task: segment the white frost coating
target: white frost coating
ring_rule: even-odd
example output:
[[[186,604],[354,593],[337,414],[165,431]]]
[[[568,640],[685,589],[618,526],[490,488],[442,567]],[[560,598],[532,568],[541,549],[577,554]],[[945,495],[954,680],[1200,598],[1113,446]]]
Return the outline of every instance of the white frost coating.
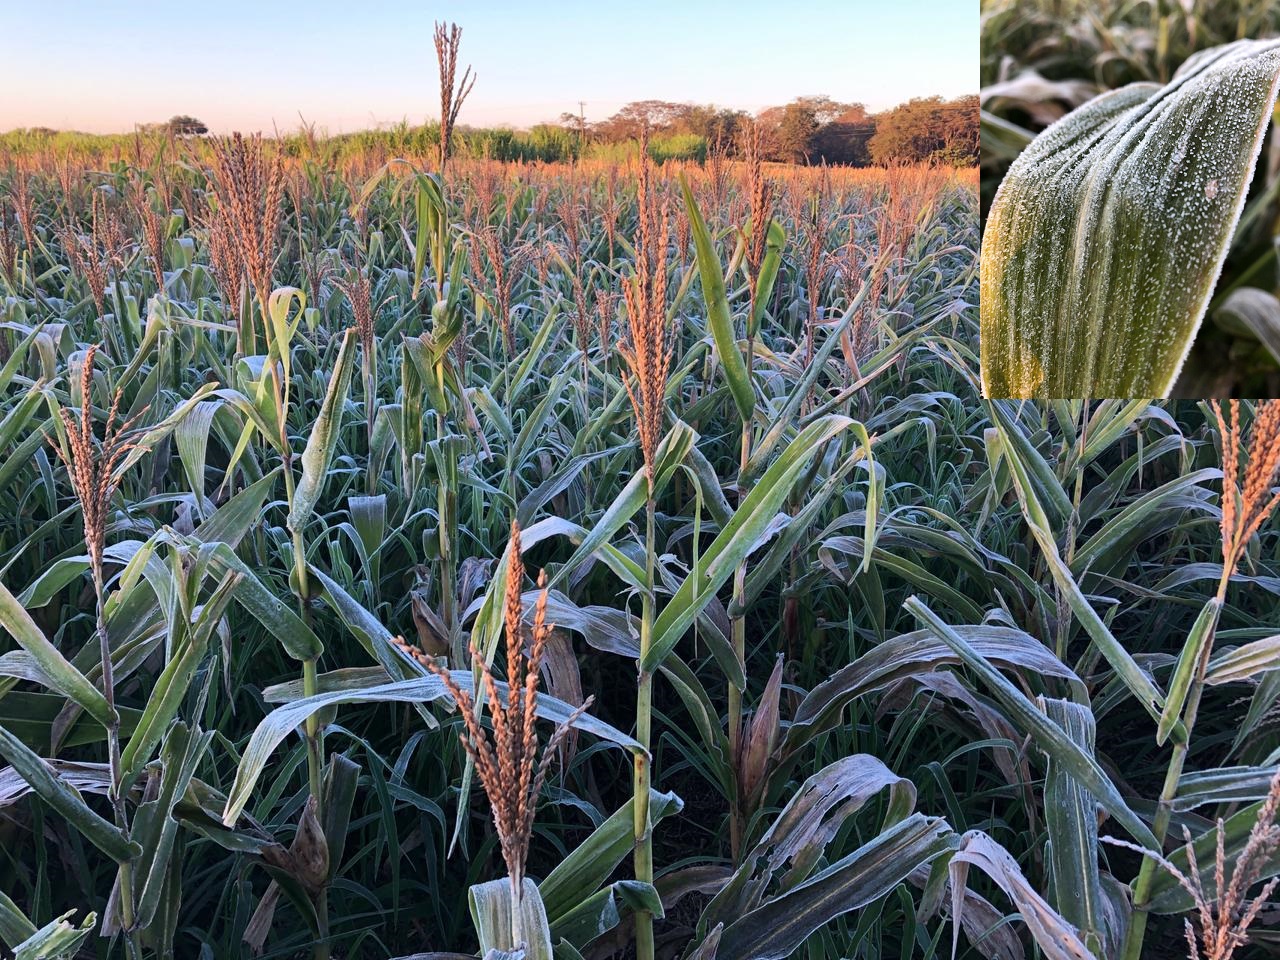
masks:
[[[1019,914],[1047,960],[1095,960],[1094,955],[1081,940],[1076,930],[1035,891],[1012,856],[997,842],[982,831],[972,829],[962,836],[959,848],[951,859],[948,870],[952,893],[952,915],[957,919],[963,907],[961,898],[966,887],[968,870],[971,865],[979,868],[1003,890],[1017,908]],[[953,939],[953,956],[958,939],[958,924]]]
[[[981,262],[982,386],[989,397],[1165,397],[1171,390],[1201,322],[1241,212],[1280,81],[1280,41],[1245,40],[1198,53],[1184,64],[1169,85],[1135,84],[1093,99],[1044,131],[1013,163],[993,202],[984,237]]]

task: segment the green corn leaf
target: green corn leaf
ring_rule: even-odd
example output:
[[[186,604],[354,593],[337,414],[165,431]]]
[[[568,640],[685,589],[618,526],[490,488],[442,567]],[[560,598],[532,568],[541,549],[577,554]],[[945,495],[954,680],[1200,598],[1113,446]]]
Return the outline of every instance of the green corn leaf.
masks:
[[[1158,727],[1156,741],[1159,746],[1165,742],[1175,722],[1180,718],[1193,677],[1200,669],[1199,664],[1211,654],[1212,643],[1222,606],[1221,600],[1214,596],[1207,602],[1191,628],[1178,658]]]
[[[179,722],[171,726],[166,733],[161,753],[161,774],[158,796],[140,805],[133,827],[133,836],[143,847],[136,874],[139,883],[135,887],[135,922],[142,928],[150,927],[158,912],[163,913],[166,888],[174,865],[173,854],[178,838],[178,822],[173,815],[174,807],[186,792],[195,772],[196,767],[214,737],[213,731],[205,732],[193,731],[184,723]]]
[[[648,484],[645,472],[641,470],[636,472],[578,545],[570,559],[549,578],[549,586],[553,588],[559,585],[583,562],[598,550],[644,506],[648,493]],[[693,448],[698,436],[687,424],[678,420],[660,442],[655,457],[655,491],[664,490],[676,470]],[[501,593],[501,579],[505,574],[505,555],[494,575],[498,586],[491,589],[492,601],[486,597],[486,610],[491,613],[483,619],[495,631],[500,623]],[[478,618],[477,629],[483,622]],[[477,632],[473,637],[481,639]]]
[[[953,938],[953,956],[956,951],[969,866],[976,866],[989,876],[1006,894],[1015,905],[1046,960],[1095,960],[1095,955],[1082,941],[1073,925],[1049,905],[1032,886],[1008,851],[985,833],[973,829],[960,839],[960,847],[950,860],[949,869],[952,893],[952,911],[955,922]]]
[[[203,543],[222,542],[234,549],[254,524],[260,521],[263,506],[277,479],[276,475],[280,468],[276,467],[229,499],[203,521],[193,534],[193,539]]]
[[[30,329],[17,344],[13,346],[11,354],[0,370],[0,392],[7,391],[15,375],[21,370],[26,359],[28,350],[45,327],[45,323],[41,322]]]
[[[1202,771],[1187,771],[1180,776],[1175,797],[1172,806],[1176,812],[1185,812],[1210,804],[1230,804],[1263,800],[1268,796],[1270,785],[1279,768],[1275,765],[1247,766],[1217,767]]]
[[[1216,826],[1194,837],[1193,846],[1200,887],[1211,892],[1215,890],[1216,849],[1221,841],[1225,861],[1229,871],[1250,841],[1250,835],[1256,824],[1265,799],[1240,808],[1224,820],[1221,833]],[[1151,887],[1149,906],[1150,911],[1157,914],[1182,913],[1196,909],[1191,896],[1169,870],[1156,869]],[[1256,883],[1280,874],[1280,850],[1272,849],[1254,862]],[[1186,877],[1192,873],[1186,845],[1180,844],[1167,854],[1167,859]]]
[[[117,717],[102,693],[80,671],[75,668],[47,638],[25,609],[0,581],[0,624],[36,662],[58,691],[77,703],[105,727],[109,727]]]
[[[140,846],[126,838],[120,829],[93,811],[73,788],[62,780],[48,763],[33,752],[5,728],[0,728],[0,756],[4,757],[31,789],[105,854],[118,862],[126,862],[139,854]]]
[[[550,931],[546,913],[535,882],[527,878],[523,879],[520,912],[520,941],[516,942],[512,921],[513,901],[511,882],[505,878],[471,886],[469,890],[469,905],[482,957],[492,956],[494,952],[501,954],[523,947],[523,951],[515,954],[526,960],[553,960]]]
[[[1044,131],[1013,163],[990,210],[981,251],[981,377],[988,397],[1168,397],[1203,318],[1241,212],[1280,82],[1280,40],[1242,40],[1198,53],[1185,62],[1168,85],[1134,84],[1091,100]]]
[[[416,239],[413,245],[414,261],[412,296],[416,299],[419,293],[425,270],[428,250],[437,224],[443,215],[444,200],[436,180],[430,175],[418,173],[411,179],[415,189],[414,199],[417,227]]]
[[[1244,681],[1259,674],[1280,670],[1280,635],[1273,635],[1224,652],[1211,660],[1205,682],[1212,685]]]
[[[71,919],[76,911],[69,911],[38,930],[14,949],[14,960],[65,960],[77,956],[82,944],[92,933],[97,924],[97,914],[92,912],[87,913],[77,926]]]
[[[814,422],[799,433],[770,467],[739,506],[733,517],[703,554],[655,621],[652,644],[641,667],[650,671],[656,670],[700,612],[754,547],[787,497],[813,454],[825,443],[855,423],[849,418],[833,415]]]
[[[1051,755],[1046,776],[1044,806],[1046,826],[1049,837],[1049,857],[1055,906],[1062,917],[1077,928],[1095,954],[1100,954],[1104,925],[1101,887],[1098,864],[1097,812],[1093,796],[1072,774],[1068,768]],[[1059,699],[1047,699],[1044,703],[1045,712],[1087,756],[1094,755],[1095,721],[1089,706]]]
[[[1047,511],[1046,519],[1051,521],[1055,529],[1064,525],[1073,512],[1071,501],[1051,466],[1020,427],[1012,407],[1018,405],[992,401],[987,405],[1001,437],[1016,456],[1022,468],[1020,475],[1025,475],[1036,496],[1036,501]]]
[[[619,880],[585,899],[558,921],[551,924],[551,933],[556,942],[557,958],[562,947],[567,944],[578,949],[618,926],[626,909],[645,910],[658,919],[664,916],[662,901],[657,889],[651,884],[633,880]]]
[[[752,849],[744,857],[737,870],[706,907],[699,921],[699,931],[721,922],[727,924],[763,905],[766,891],[775,886],[781,890],[793,889],[810,879],[815,870],[820,870],[825,850],[842,824],[875,798],[885,795],[884,827],[897,823],[913,814],[916,798],[915,786],[908,780],[895,774],[879,760],[866,754],[851,754],[832,763],[806,778]]]
[[[354,363],[356,338],[354,328],[349,328],[344,332],[343,339],[320,412],[313,426],[302,456],[302,474],[294,494],[287,521],[290,530],[300,531],[309,519],[327,478],[330,464],[337,444],[343,406],[346,401]]]
[[[289,656],[298,661],[318,658],[324,646],[309,625],[282,600],[265,586],[250,566],[240,559],[226,543],[219,543],[209,551],[211,565],[219,574],[230,573],[236,576],[234,599],[270,632]]]
[[[918,598],[912,596],[903,603],[904,609],[951,647],[964,662],[979,675],[1006,709],[1011,719],[1028,732],[1044,752],[1063,765],[1139,843],[1152,848],[1157,846],[1153,833],[1125,802],[1118,789],[1094,759],[1072,740],[1061,727],[1036,708],[1020,689],[1002,675],[958,633],[942,621]]]
[[[716,347],[716,353],[722,367],[741,419],[745,422],[751,419],[755,406],[755,395],[745,362],[742,357],[733,328],[722,266],[711,235],[686,180],[682,175],[681,186],[695,247],[704,300],[708,315],[708,322]]]
[[[1125,685],[1159,724],[1164,703],[1164,696],[1118,640],[1114,636],[1089,602],[1060,553],[1052,531],[1054,527],[1037,495],[1033,475],[1012,440],[1018,429],[997,419],[997,428],[1003,447],[1003,460],[1008,464],[1024,517],[1048,564],[1050,573],[1067,600],[1072,611],[1099,650]],[[1176,718],[1169,731],[1179,742],[1185,738],[1185,726]]]
[[[8,450],[20,432],[28,428],[33,422],[37,409],[50,398],[47,389],[43,384],[35,384],[25,393],[21,400],[11,406],[0,421],[0,450]],[[60,420],[54,426],[61,427]]]
[[[358,682],[345,687],[287,703],[268,714],[255,729],[243,753],[223,814],[223,823],[228,826],[234,825],[276,746],[309,717],[325,708],[350,703],[418,703],[450,698],[442,679],[435,675],[417,679],[370,685]],[[589,714],[580,714],[572,726],[633,752],[644,750],[636,740]],[[535,714],[543,719],[558,724],[568,721],[576,708],[558,699],[539,693],[536,698]],[[474,689],[471,675],[460,671],[452,673],[453,682],[470,694]],[[506,684],[498,682],[499,694],[505,696]]]
[[[121,754],[121,789],[128,789],[151,757],[154,750],[171,728],[198,667],[206,653],[210,630],[194,628],[185,628],[179,645],[152,688],[138,725]],[[228,572],[203,605],[201,616],[216,621],[229,602],[240,576],[234,572]]]
[[[352,807],[356,796],[361,769],[359,765],[341,754],[333,754],[325,770],[322,810],[322,825],[329,853],[330,877],[336,876],[343,861],[343,856],[348,837]]]
[[[302,291],[293,287],[283,287],[275,290],[269,295],[267,311],[273,336],[272,356],[279,358],[286,384],[291,378],[291,342],[305,308],[306,298]],[[292,322],[289,321],[289,311],[296,301],[298,307],[297,312]]]
[[[762,320],[769,303],[781,264],[782,253],[786,240],[785,232],[776,220],[770,220],[767,230],[765,252],[756,281],[752,312],[748,325],[748,336],[754,339],[758,335]]]
[[[11,948],[35,934],[37,929],[21,910],[4,892],[0,890],[0,939]]]
[[[547,875],[539,885],[539,890],[554,932],[558,922],[599,890],[613,872],[634,847],[635,839],[633,800],[629,800],[603,822]],[[662,819],[681,810],[684,803],[673,793],[662,793],[651,789],[649,813],[651,823],[656,824]]]
[[[918,866],[926,865],[952,848],[954,835],[945,822],[916,813],[894,825],[804,883],[770,900],[724,927],[715,960],[779,960],[797,950],[812,932],[844,913],[863,907],[889,893]]]
[[[321,597],[333,610],[343,624],[348,628],[374,660],[382,666],[389,678],[404,679],[421,674],[423,668],[394,650],[391,633],[379,620],[320,569],[312,567],[309,574],[318,582]],[[416,704],[418,712],[429,725],[434,725],[433,715],[420,704]]]
[[[202,517],[211,507],[206,497],[204,481],[210,429],[215,415],[221,404],[216,401],[201,401],[183,420],[174,431],[174,438],[190,489],[196,500],[197,511]]]

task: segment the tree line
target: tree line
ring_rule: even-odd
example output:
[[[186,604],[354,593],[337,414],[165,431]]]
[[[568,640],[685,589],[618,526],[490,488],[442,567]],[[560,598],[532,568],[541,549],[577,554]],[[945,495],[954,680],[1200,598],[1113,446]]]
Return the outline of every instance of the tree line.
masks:
[[[858,166],[932,162],[961,166],[975,165],[979,158],[979,97],[974,95],[948,100],[941,97],[916,98],[880,113],[870,113],[862,103],[838,102],[827,96],[808,96],[761,111],[756,118],[763,128],[762,141],[766,159],[776,162],[821,163]],[[719,144],[732,156],[751,117],[747,112],[705,105],[646,100],[629,103],[607,120],[587,124],[579,114],[562,114],[561,125],[577,132],[585,145],[629,142],[637,139],[645,125],[658,138],[691,137],[710,147]]]
[[[712,150],[736,157],[744,132],[753,119],[761,125],[763,158],[773,162],[857,166],[931,163],[972,167],[979,159],[979,99],[976,95],[947,100],[940,97],[917,98],[876,114],[862,104],[838,102],[826,96],[801,97],[785,105],[764,109],[754,118],[746,112],[707,105],[651,100],[630,102],[607,119],[591,122],[580,114],[563,114],[558,123],[538,124],[527,130],[458,126],[453,135],[457,152],[499,160],[556,162],[584,157],[621,161],[630,155],[643,130],[648,127],[650,156],[658,163],[669,159],[702,162]],[[287,153],[314,151],[319,138],[335,156],[372,152],[393,155],[421,155],[435,153],[440,141],[439,123],[403,124],[321,138],[313,126],[277,138]],[[0,135],[0,149],[10,152],[72,139],[90,150],[133,135],[95,137],[36,128]],[[181,138],[198,137],[208,132],[204,122],[182,114],[162,123],[140,125],[137,133]]]

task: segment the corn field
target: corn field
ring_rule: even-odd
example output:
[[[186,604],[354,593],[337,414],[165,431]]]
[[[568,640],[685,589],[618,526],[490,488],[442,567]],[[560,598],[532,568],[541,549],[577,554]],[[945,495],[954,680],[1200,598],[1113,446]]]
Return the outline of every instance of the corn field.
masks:
[[[1134,401],[1027,403],[979,399],[977,171],[804,169],[710,156],[705,165],[507,165],[477,158],[282,158],[267,140],[236,137],[188,144],[143,141],[119,157],[19,155],[0,177],[0,499],[0,940],[19,957],[785,958],[1165,956],[1197,948],[1218,959],[1268,942],[1257,882],[1280,871],[1275,714],[1279,567],[1270,493],[1280,461],[1280,406]]]

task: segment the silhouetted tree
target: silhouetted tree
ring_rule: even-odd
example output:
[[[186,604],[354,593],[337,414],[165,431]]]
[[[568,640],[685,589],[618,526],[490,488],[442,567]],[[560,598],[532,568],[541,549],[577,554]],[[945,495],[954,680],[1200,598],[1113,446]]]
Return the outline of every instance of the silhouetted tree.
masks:
[[[174,115],[164,125],[167,131],[177,136],[198,136],[206,134],[208,130],[207,126],[197,118],[187,115]]]
[[[811,106],[798,101],[787,105],[784,110],[776,134],[776,141],[779,155],[778,159],[794,163],[805,163],[809,160],[814,138],[819,128],[819,123],[815,111]]]
[[[875,120],[868,114],[863,104],[840,104],[843,109],[838,114],[823,122],[813,138],[810,158],[834,165],[866,166],[872,163],[868,144],[876,129]]]

